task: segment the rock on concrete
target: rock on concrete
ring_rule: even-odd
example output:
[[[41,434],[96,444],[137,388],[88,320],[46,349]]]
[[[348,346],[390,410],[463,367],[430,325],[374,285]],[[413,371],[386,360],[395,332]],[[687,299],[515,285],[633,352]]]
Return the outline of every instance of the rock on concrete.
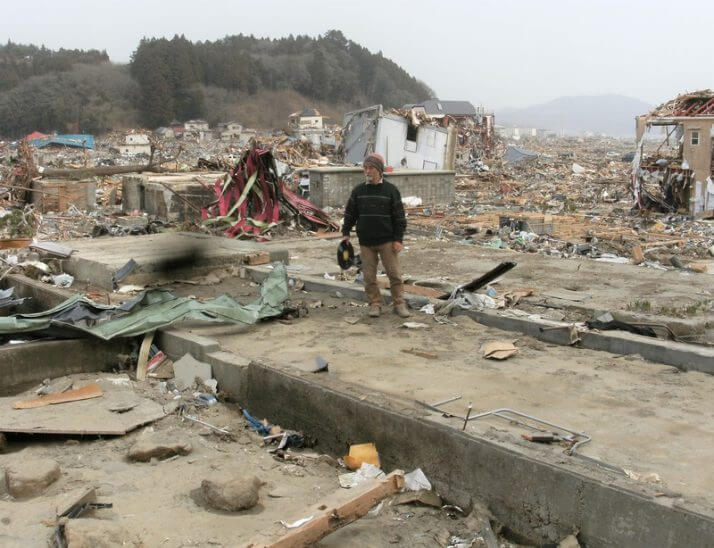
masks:
[[[144,546],[139,539],[125,529],[120,524],[108,520],[89,518],[67,520],[65,527],[65,536],[68,548],[128,548],[132,547],[137,548]]]
[[[186,354],[173,364],[174,376],[174,380],[176,387],[180,390],[184,390],[193,385],[196,377],[204,381],[212,378],[212,369],[210,364],[198,361],[190,354]]]
[[[14,498],[23,498],[32,497],[40,494],[50,485],[60,478],[61,474],[59,464],[55,461],[51,459],[26,459],[26,460],[14,462],[6,466],[5,471],[5,478],[8,491]]]
[[[138,440],[129,450],[128,455],[129,460],[144,462],[148,462],[153,458],[164,459],[176,455],[188,455],[192,450],[192,444],[186,439],[181,437],[171,438],[165,435],[160,434]]]
[[[254,476],[229,476],[221,478],[204,479],[201,484],[201,492],[206,503],[211,507],[218,510],[231,511],[238,511],[251,508],[257,504],[259,497],[259,488],[264,483]]]

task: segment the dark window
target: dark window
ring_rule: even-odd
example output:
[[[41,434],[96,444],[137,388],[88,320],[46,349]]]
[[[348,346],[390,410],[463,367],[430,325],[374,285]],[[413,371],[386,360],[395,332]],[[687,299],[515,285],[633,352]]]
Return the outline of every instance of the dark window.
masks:
[[[416,142],[417,138],[417,127],[411,124],[409,124],[407,130],[407,134],[406,138],[408,141],[412,141]]]

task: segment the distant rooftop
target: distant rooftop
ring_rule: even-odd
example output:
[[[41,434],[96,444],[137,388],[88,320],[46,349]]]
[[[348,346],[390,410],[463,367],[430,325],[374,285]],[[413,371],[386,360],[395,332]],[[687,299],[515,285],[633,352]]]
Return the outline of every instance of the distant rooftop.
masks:
[[[477,116],[476,108],[468,101],[451,101],[436,99],[430,99],[421,103],[405,105],[404,108],[422,107],[427,115],[432,116]]]
[[[317,117],[321,116],[320,112],[318,110],[314,109],[309,109],[307,108],[302,111],[299,111],[294,113],[289,116],[292,117]]]

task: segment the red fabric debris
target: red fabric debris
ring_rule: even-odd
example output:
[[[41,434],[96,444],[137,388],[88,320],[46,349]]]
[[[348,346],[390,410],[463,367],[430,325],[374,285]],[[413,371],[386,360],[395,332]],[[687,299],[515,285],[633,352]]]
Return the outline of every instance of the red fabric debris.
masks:
[[[230,237],[252,237],[261,239],[283,218],[294,216],[307,222],[311,229],[323,228],[338,229],[338,225],[331,220],[327,214],[309,201],[297,195],[287,188],[278,176],[271,149],[253,148],[246,152],[233,169],[214,183],[214,190],[217,200],[202,209],[202,216],[205,223],[221,223],[229,225],[224,234]],[[246,188],[255,174],[255,179],[247,193]],[[245,191],[246,196],[243,202],[237,205]]]

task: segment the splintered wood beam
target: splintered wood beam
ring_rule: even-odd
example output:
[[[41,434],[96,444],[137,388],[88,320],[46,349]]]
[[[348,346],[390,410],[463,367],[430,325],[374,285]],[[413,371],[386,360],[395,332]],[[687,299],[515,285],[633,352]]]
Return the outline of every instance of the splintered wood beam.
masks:
[[[319,504],[305,510],[304,516],[315,516],[309,522],[287,533],[271,544],[248,544],[253,548],[293,548],[310,546],[329,534],[367,514],[370,509],[384,499],[399,492],[404,487],[404,477],[402,472],[396,471],[381,479],[368,481],[358,487],[352,489],[358,492],[347,501],[336,506],[329,506],[325,504]]]

